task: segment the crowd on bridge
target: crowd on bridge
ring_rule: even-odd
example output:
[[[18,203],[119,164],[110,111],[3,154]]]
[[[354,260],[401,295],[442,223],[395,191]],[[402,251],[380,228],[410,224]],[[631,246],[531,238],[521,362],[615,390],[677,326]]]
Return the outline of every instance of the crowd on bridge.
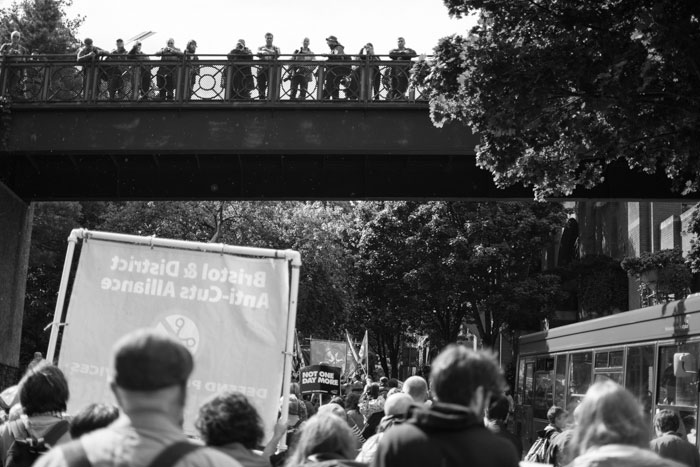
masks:
[[[358,377],[344,388],[344,394],[318,406],[299,393],[299,385],[292,384],[286,417],[279,416],[270,442],[261,447],[264,432],[260,416],[246,395],[230,390],[215,395],[198,408],[197,435],[186,436],[182,427],[189,380],[194,367],[192,354],[179,340],[157,331],[140,329],[123,336],[114,346],[109,385],[119,406],[93,403],[71,416],[65,414],[69,395],[67,376],[59,368],[39,358],[29,366],[15,391],[17,400],[4,407],[0,421],[0,462],[3,467],[50,467],[121,466],[125,465],[162,467],[309,466],[325,467],[362,466],[517,466],[524,453],[521,440],[510,432],[511,401],[504,395],[505,379],[493,353],[473,350],[461,345],[449,345],[431,362],[429,384],[422,376],[412,376],[402,383],[382,377],[378,383]],[[547,415],[550,422],[527,453],[524,459],[574,467],[651,466],[671,467],[700,465],[698,450],[679,433],[678,415],[670,410],[659,410],[653,423],[658,437],[649,443],[649,426],[644,422],[641,405],[630,392],[611,380],[593,383],[572,414],[553,405]]]
[[[204,86],[198,85],[203,76],[208,75],[219,85],[224,100],[239,100],[280,98],[281,93],[290,100],[315,99],[309,85],[316,79],[321,100],[356,100],[361,98],[361,92],[369,100],[407,100],[413,59],[417,57],[415,50],[407,47],[403,37],[398,38],[396,47],[388,52],[389,62],[383,61],[371,42],[367,42],[356,55],[349,54],[336,36],[332,35],[325,38],[329,53],[316,54],[310,49],[310,38],[303,38],[301,46],[288,56],[283,66],[276,65],[283,56],[279,47],[274,44],[274,35],[268,32],[265,36],[265,42],[253,52],[241,38],[226,56],[225,65],[215,66],[208,60],[208,66],[200,65],[196,40],[190,40],[184,49],[177,47],[173,38],[168,39],[165,46],[148,55],[142,49],[142,43],[136,40],[128,50],[123,39],[117,39],[115,48],[109,51],[94,44],[91,38],[86,38],[76,54],[76,59],[83,74],[82,98],[89,97],[90,74],[105,85],[107,99],[168,100],[202,98],[201,92],[205,87],[210,93],[213,87],[211,83]],[[5,93],[16,98],[32,99],[43,77],[32,73],[32,67],[21,68],[17,61],[31,61],[33,56],[22,44],[20,31],[13,31],[10,41],[0,46],[0,54],[15,61],[15,66],[7,70]],[[320,54],[328,58],[326,63],[315,63]],[[151,63],[151,55],[161,62],[157,67]],[[124,65],[125,60],[139,61],[132,66]],[[154,88],[152,68],[157,68]]]

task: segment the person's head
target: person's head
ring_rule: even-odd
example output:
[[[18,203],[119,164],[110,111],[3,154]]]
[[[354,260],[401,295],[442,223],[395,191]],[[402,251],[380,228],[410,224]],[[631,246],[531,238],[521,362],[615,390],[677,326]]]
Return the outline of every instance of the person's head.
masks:
[[[617,444],[630,445],[644,448],[648,448],[648,426],[644,421],[642,414],[642,408],[631,393],[613,381],[596,382],[588,389],[577,414],[578,424],[572,442],[574,447],[575,455],[581,454],[591,449],[610,444]]]
[[[331,48],[335,47],[338,43],[338,40],[336,36],[332,35],[326,38],[327,45]]]
[[[358,407],[360,396],[359,394],[355,392],[350,392],[346,397],[345,402],[345,406],[346,410],[358,410]]]
[[[402,37],[398,37],[397,43],[399,48],[404,48],[405,46],[405,39]]]
[[[116,45],[118,49],[123,49],[124,47],[124,41],[120,38],[116,40]]]
[[[374,48],[372,43],[370,42],[368,42],[365,46],[366,53],[371,54],[375,53],[374,52]]]
[[[559,429],[563,429],[566,425],[567,416],[567,412],[561,407],[557,406],[553,406],[548,409],[547,414],[547,419],[549,423]]]
[[[343,398],[338,396],[335,396],[331,398],[331,402],[340,406],[344,409],[345,409],[345,402]]]
[[[367,389],[367,393],[370,398],[375,399],[379,397],[379,388],[380,390],[379,384],[375,383],[372,383],[368,385]]]
[[[200,407],[198,416],[195,426],[208,446],[220,446],[235,442],[240,443],[248,449],[255,449],[260,443],[264,435],[262,424],[259,414],[243,393],[228,391],[215,396]]]
[[[295,382],[290,384],[290,394],[296,395],[295,396],[299,399],[301,399],[301,394],[300,385]]]
[[[403,388],[403,392],[411,396],[416,403],[421,404],[425,402],[428,398],[428,388],[426,380],[420,376],[410,376],[404,383]]]
[[[338,416],[319,410],[318,414],[307,421],[302,427],[296,444],[291,453],[286,465],[300,465],[305,464],[308,457],[314,454],[334,454],[344,459],[354,459],[356,452],[357,441],[346,421]]]
[[[397,416],[401,417],[405,415],[409,408],[414,402],[412,398],[407,394],[401,393],[400,392],[388,396],[386,401],[384,405],[384,409],[385,415],[390,416]]]
[[[239,39],[237,42],[236,48],[240,49],[244,49],[246,46],[245,40],[243,39]]]
[[[430,377],[433,394],[439,402],[458,404],[469,408],[480,417],[483,413],[485,408],[488,404],[490,397],[500,395],[506,386],[505,378],[494,354],[486,350],[476,351],[461,345],[452,344],[445,348],[432,363]]]
[[[329,413],[334,415],[346,421],[347,421],[347,415],[345,409],[340,405],[334,402],[330,402],[330,403],[323,405],[319,407],[318,414],[325,414]]]
[[[66,411],[66,407],[69,396],[68,383],[62,371],[57,367],[47,362],[43,362],[29,369],[28,369],[19,384],[19,398],[24,414],[30,417],[36,414],[51,412],[62,413]]]
[[[93,45],[93,40],[91,38],[88,38],[84,39],[84,45],[87,47],[92,47]]]
[[[130,51],[131,54],[141,52],[141,48],[142,46],[141,42],[136,42],[132,47]]]
[[[21,33],[18,31],[16,30],[12,32],[10,36],[11,40],[11,42],[15,43],[19,42],[19,41],[21,37]]]
[[[303,46],[304,48],[308,48],[310,44],[310,41],[308,37],[305,37],[303,40]]]
[[[268,47],[272,45],[273,43],[273,39],[274,37],[272,33],[268,32],[265,34],[265,38],[266,44]]]
[[[509,414],[509,402],[506,396],[503,395],[492,398],[491,402],[486,411],[486,418],[491,421],[496,422],[505,422]]]
[[[197,42],[195,40],[191,40],[187,43],[187,47],[186,47],[189,52],[193,52],[196,51],[197,46]]]
[[[123,336],[113,347],[113,365],[114,369],[111,386],[120,406],[128,416],[131,412],[147,410],[163,412],[177,423],[181,424],[186,395],[186,385],[194,365],[192,355],[182,343],[170,336],[151,329],[140,329]]]
[[[98,403],[91,403],[73,416],[70,421],[70,434],[72,439],[79,439],[82,435],[107,426],[119,417],[119,410],[117,406]]]
[[[654,418],[654,425],[655,431],[658,436],[664,433],[671,432],[677,432],[680,426],[680,421],[679,417],[677,413],[671,410],[667,409],[663,409],[656,414]]]
[[[382,376],[379,381],[380,387],[387,387],[388,385],[389,380],[386,376]]]
[[[174,38],[169,38],[166,43],[167,47],[169,47],[171,48],[175,46],[175,42]]]

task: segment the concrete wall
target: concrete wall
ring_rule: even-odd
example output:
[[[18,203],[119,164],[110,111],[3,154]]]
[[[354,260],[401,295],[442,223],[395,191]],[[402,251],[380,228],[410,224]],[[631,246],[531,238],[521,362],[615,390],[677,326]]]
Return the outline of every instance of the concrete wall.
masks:
[[[0,182],[0,259],[0,327],[0,389],[17,382],[19,368],[19,355],[25,291],[33,213],[32,207],[18,198]]]

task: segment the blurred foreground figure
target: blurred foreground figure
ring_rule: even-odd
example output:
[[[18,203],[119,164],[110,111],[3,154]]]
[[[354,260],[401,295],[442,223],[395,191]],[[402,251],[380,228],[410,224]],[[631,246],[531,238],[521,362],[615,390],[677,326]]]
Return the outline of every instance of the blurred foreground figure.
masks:
[[[483,415],[491,397],[501,395],[505,386],[505,379],[494,355],[485,351],[475,352],[463,346],[450,345],[433,362],[431,372],[431,386],[436,402],[430,407],[417,407],[410,413],[406,422],[394,427],[385,434],[380,442],[372,465],[384,467],[441,466],[502,467],[519,465],[516,450],[512,443],[493,434],[484,426]]]
[[[95,467],[124,466],[145,467],[151,465],[171,465],[175,467],[241,467],[238,462],[216,450],[191,443],[182,430],[187,381],[193,369],[192,355],[181,343],[170,337],[151,330],[138,330],[126,335],[116,343],[113,352],[113,373],[110,385],[123,414],[108,427],[91,432],[65,445],[56,447],[38,460],[36,467],[74,467],[85,464],[87,460]]]
[[[631,393],[618,384],[608,380],[596,383],[589,388],[577,412],[578,424],[572,440],[574,455],[578,455],[571,465],[573,467],[644,467],[650,466],[663,467],[679,467],[683,465],[664,458],[649,450],[648,427],[642,416],[642,408]]]
[[[654,419],[654,426],[657,438],[651,441],[650,445],[652,449],[662,457],[675,460],[691,467],[700,467],[700,454],[695,446],[684,439],[678,431],[680,424],[680,420],[677,413],[669,409],[665,409],[658,412]]]

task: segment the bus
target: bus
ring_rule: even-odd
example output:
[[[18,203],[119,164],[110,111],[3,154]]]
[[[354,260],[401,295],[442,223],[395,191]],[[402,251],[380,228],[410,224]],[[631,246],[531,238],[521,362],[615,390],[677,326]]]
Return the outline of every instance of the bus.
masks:
[[[696,444],[696,434],[698,430],[698,381],[697,362],[700,358],[700,293],[686,299],[617,314],[521,336],[519,340],[519,352],[514,397],[516,405],[515,428],[526,447],[536,440],[536,432],[547,425],[546,412],[553,405],[561,406],[571,414],[593,382],[610,379],[622,385],[637,397],[642,406],[652,435],[652,418],[659,409],[671,409],[678,413],[682,422],[680,429],[691,443]]]

